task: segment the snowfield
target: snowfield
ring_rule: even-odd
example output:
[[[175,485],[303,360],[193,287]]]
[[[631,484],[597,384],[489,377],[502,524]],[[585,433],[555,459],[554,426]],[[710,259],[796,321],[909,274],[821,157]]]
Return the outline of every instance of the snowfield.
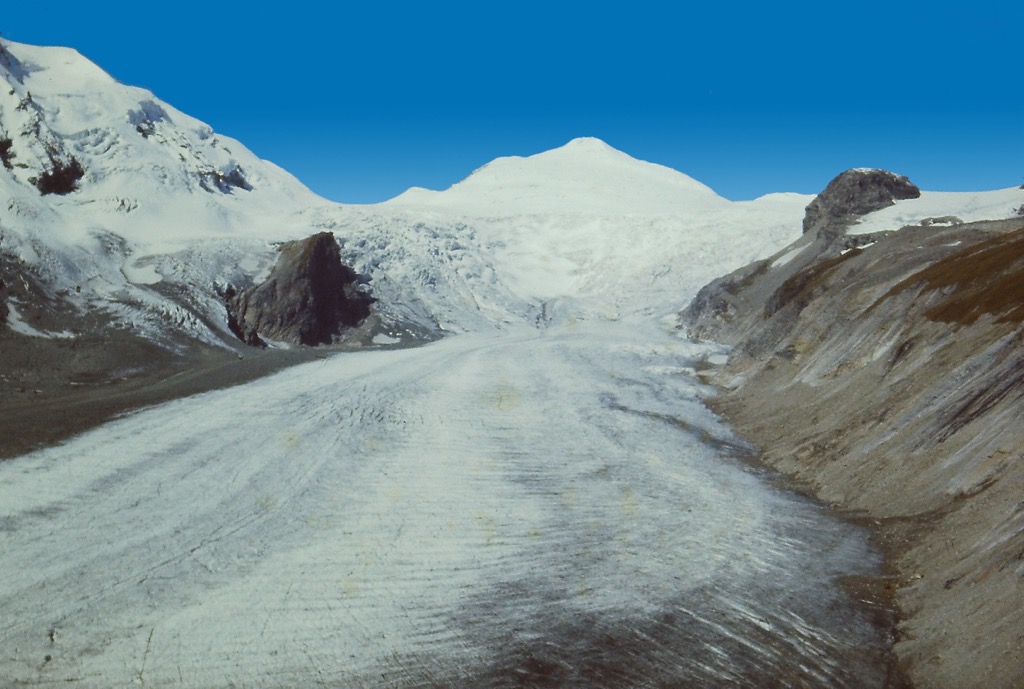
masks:
[[[926,225],[945,226],[985,220],[995,220],[1016,217],[1018,210],[1024,206],[1024,189],[1013,187],[1001,190],[977,192],[933,192],[923,191],[918,199],[897,200],[893,206],[871,213],[849,228],[848,234],[866,234],[881,231],[895,230],[908,225]]]

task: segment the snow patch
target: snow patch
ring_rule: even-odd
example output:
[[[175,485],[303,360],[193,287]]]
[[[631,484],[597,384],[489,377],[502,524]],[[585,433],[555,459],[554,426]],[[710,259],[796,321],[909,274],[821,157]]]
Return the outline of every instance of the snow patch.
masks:
[[[121,269],[126,278],[133,284],[140,285],[150,285],[159,283],[163,280],[163,276],[156,270],[154,257],[138,258],[133,257],[124,263]]]
[[[7,300],[8,309],[7,326],[14,332],[27,336],[48,339],[72,339],[76,337],[75,333],[67,331],[55,332],[39,330],[35,328],[25,321],[18,309],[12,300]]]
[[[1015,211],[1024,201],[1024,190],[1014,187],[1000,190],[979,192],[922,192],[918,199],[897,200],[894,205],[866,215],[846,231],[852,235],[894,230],[911,225],[932,224],[939,226],[939,222],[927,223],[933,219],[946,219],[946,224],[954,224],[953,217],[964,223],[986,220],[1000,220],[1014,217]]]

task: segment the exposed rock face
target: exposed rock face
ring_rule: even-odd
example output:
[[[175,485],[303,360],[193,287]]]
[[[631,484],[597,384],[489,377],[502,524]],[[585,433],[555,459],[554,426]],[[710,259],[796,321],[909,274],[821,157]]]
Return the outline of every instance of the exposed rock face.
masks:
[[[835,177],[819,195],[808,205],[803,223],[803,232],[835,237],[839,235],[860,216],[892,205],[897,200],[916,198],[920,197],[920,189],[909,181],[907,177],[876,169],[850,169]]]
[[[66,195],[78,189],[78,183],[84,175],[84,170],[78,160],[70,155],[68,162],[55,157],[51,160],[51,168],[45,171],[34,183],[42,195],[52,194]]]
[[[9,136],[4,135],[0,137],[0,162],[6,169],[11,170],[13,169],[13,165],[12,161],[14,157],[12,150],[13,142]]]
[[[858,217],[889,206],[899,199],[920,197],[920,190],[905,177],[887,171],[870,169],[853,169],[840,174],[808,205],[803,224],[804,237],[786,250],[798,251],[784,266],[771,270],[771,261],[757,262],[711,282],[699,291],[687,311],[687,326],[695,337],[733,344],[742,341],[743,348],[754,356],[773,351],[778,343],[791,331],[804,307],[819,293],[833,271],[859,251],[859,247],[878,240],[874,235],[844,235],[845,231]]]
[[[885,586],[892,591],[902,617],[893,650],[915,687],[1014,689],[1024,686],[1024,666],[1017,660],[1024,645],[1024,619],[1018,612],[1024,589],[1024,423],[1024,225],[1021,218],[944,227],[910,227],[881,237],[869,248],[838,251],[821,239],[802,238],[804,250],[786,262],[762,261],[714,283],[682,315],[690,333],[734,345],[727,365],[706,374],[723,392],[711,403],[762,449],[764,461],[797,478],[822,499],[870,518],[878,528],[897,574]]]
[[[246,178],[244,172],[240,166],[236,164],[221,170],[210,169],[199,171],[198,176],[201,188],[209,192],[218,191],[229,195],[235,189],[240,189],[251,192],[253,188]]]
[[[269,278],[262,284],[241,292],[227,294],[229,325],[238,337],[249,345],[262,346],[264,338],[276,341],[313,346],[333,343],[345,328],[356,326],[369,315],[372,299],[355,288],[356,274],[341,262],[339,247],[332,233],[324,232],[302,240],[290,242],[281,246],[278,260]]]

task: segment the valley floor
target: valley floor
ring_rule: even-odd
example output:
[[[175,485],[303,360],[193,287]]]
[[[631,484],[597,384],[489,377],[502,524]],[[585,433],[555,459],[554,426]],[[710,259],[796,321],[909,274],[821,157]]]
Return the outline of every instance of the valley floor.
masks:
[[[112,422],[58,446],[0,464],[0,673],[11,686],[148,687],[435,686],[635,686],[886,687],[889,631],[872,608],[857,604],[838,583],[842,575],[876,575],[880,564],[863,531],[833,518],[815,504],[779,489],[738,458],[744,449],[702,404],[691,367],[707,352],[654,326],[593,322],[451,337],[420,348],[347,353],[299,366],[245,385],[174,401]]]
[[[80,337],[66,340],[24,336],[8,332],[0,334],[4,355],[0,370],[0,460],[16,457],[30,451],[56,444],[123,414],[145,407],[203,392],[225,388],[254,380],[286,367],[325,356],[307,349],[264,351],[250,348],[243,352],[192,343],[177,354],[142,340],[112,332],[103,337]]]

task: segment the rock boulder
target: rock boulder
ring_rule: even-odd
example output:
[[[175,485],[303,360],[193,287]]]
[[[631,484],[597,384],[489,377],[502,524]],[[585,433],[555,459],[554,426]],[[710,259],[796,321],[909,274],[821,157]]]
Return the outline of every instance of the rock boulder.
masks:
[[[860,216],[891,206],[897,200],[919,198],[921,191],[907,177],[883,170],[859,168],[845,171],[833,179],[821,193],[807,206],[803,226],[804,234],[812,232],[820,236],[833,237],[839,236]]]
[[[313,346],[333,343],[345,329],[356,326],[369,315],[372,298],[356,289],[356,273],[341,262],[339,247],[332,233],[324,232],[305,239],[282,244],[276,265],[265,282],[240,292],[230,290],[226,296],[230,329],[243,341],[253,346],[264,346],[264,339]]]

